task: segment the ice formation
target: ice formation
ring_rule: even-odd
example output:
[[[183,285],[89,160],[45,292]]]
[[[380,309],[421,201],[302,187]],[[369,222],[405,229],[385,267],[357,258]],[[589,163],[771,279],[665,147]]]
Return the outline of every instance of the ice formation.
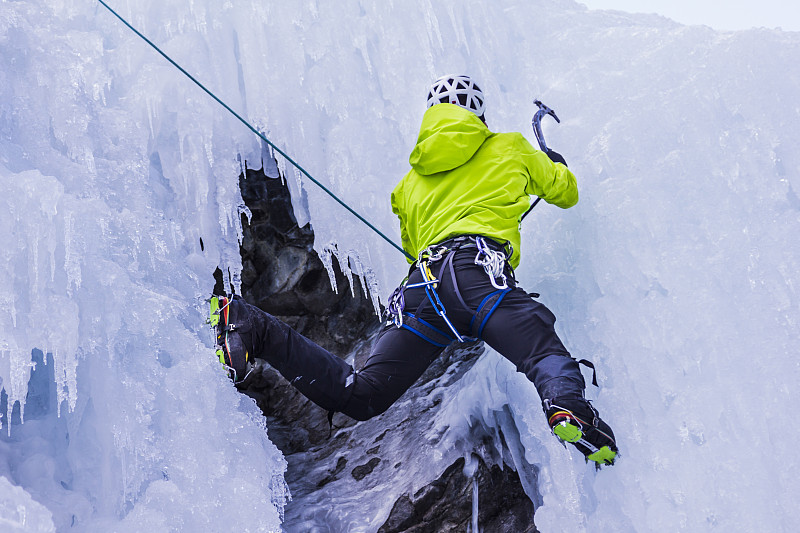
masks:
[[[261,131],[383,231],[397,236],[387,196],[407,167],[429,81],[446,72],[466,72],[483,82],[490,128],[528,133],[535,96],[557,110],[562,124],[545,124],[548,143],[564,155],[580,181],[582,202],[567,212],[541,204],[525,221],[520,282],[553,309],[569,349],[599,365],[602,389],[590,393],[620,439],[621,459],[614,468],[594,473],[546,432],[532,387],[489,351],[442,407],[443,423],[465,430],[470,413],[489,427],[509,423],[493,413],[511,412],[527,459],[543,469],[538,488],[544,501],[535,518],[540,531],[790,531],[798,496],[797,425],[790,422],[798,397],[800,230],[800,109],[797,105],[799,34],[766,29],[724,33],[653,16],[591,11],[569,0],[430,2],[236,2],[147,0],[111,5]],[[267,439],[259,410],[233,390],[211,355],[211,337],[202,323],[217,264],[238,284],[241,201],[236,182],[242,165],[260,166],[265,151],[256,137],[96,3],[86,0],[0,1],[0,271],[9,286],[0,295],[0,384],[4,392],[0,469],[0,524],[36,530],[280,530],[280,512],[286,500],[283,457]],[[334,253],[383,298],[403,276],[405,259],[278,158],[295,194],[297,219],[313,221],[319,252]]]

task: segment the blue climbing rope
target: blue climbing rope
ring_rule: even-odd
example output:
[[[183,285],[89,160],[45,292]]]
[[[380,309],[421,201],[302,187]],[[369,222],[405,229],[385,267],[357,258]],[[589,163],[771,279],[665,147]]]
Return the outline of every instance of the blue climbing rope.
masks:
[[[176,62],[114,10],[104,0],[97,0],[103,6],[132,31],[154,49],[169,62],[228,111],[296,168],[305,176],[376,233],[395,248],[401,252],[409,259],[414,260],[414,257],[393,241],[321,183],[308,173],[305,169],[279,148],[224,102]]]

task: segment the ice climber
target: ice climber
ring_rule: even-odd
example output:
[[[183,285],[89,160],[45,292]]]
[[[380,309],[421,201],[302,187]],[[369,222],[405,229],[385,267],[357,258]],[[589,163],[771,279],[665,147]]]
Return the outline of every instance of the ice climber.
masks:
[[[513,271],[520,263],[520,221],[534,195],[563,209],[578,203],[576,180],[562,156],[551,150],[546,153],[533,148],[520,133],[493,133],[484,123],[484,95],[472,79],[459,74],[438,78],[430,88],[418,138],[409,160],[412,167],[391,193],[391,206],[400,219],[402,246],[414,258],[407,279],[396,289],[388,305],[392,320],[384,324],[371,354],[360,371],[309,340],[273,316],[245,302],[240,296],[212,298],[212,323],[216,323],[220,357],[235,383],[241,385],[253,369],[254,358],[265,360],[308,398],[326,410],[365,420],[385,412],[418,378],[451,342],[481,339],[513,363],[536,386],[550,428],[559,439],[571,443],[596,465],[612,464],[618,452],[613,433],[584,395],[585,384],[576,359],[572,358],[554,330],[555,315],[516,284]]]

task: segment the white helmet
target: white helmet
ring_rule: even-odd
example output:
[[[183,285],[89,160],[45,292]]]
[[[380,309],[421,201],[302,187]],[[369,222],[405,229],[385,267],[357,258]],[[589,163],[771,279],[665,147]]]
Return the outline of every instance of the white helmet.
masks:
[[[473,112],[481,118],[485,111],[484,96],[481,90],[474,82],[471,78],[465,75],[446,75],[436,80],[432,85],[428,93],[427,102],[427,107],[442,103],[449,103],[457,105]]]

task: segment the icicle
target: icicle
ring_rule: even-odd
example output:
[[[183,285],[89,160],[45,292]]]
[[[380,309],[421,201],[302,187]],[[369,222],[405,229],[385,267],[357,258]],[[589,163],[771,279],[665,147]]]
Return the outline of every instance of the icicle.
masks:
[[[353,272],[351,266],[351,259],[357,262],[357,258],[352,250],[345,253],[339,251],[338,247],[336,247],[336,256],[341,270],[344,274],[349,284],[352,297],[355,297],[353,277]]]
[[[331,248],[326,246],[321,254],[319,254],[319,257],[328,274],[330,283],[332,288],[337,295],[338,293],[338,288],[336,280],[335,273],[332,263],[332,256],[334,252]]]
[[[73,213],[68,211],[65,216],[64,225],[64,246],[65,250],[64,269],[67,275],[67,290],[70,294],[73,289],[78,290],[81,285],[80,251],[75,249],[75,227]]]
[[[376,315],[380,316],[381,312],[379,295],[380,295],[379,285],[374,271],[366,267],[355,250],[351,250],[348,255],[350,261],[353,266],[353,271],[358,277],[361,283],[362,290],[364,297],[370,299],[373,305]],[[350,279],[351,285],[351,294],[355,297],[352,275]]]
[[[278,165],[273,149],[264,143],[261,143],[268,148],[266,149],[263,158],[263,167],[265,175],[270,178],[279,178],[281,175],[279,170]]]
[[[238,215],[237,219],[239,224],[236,224],[237,235],[237,239],[240,246],[243,244],[243,227],[241,223],[241,215],[245,215],[247,220],[248,226],[251,222],[252,218],[252,213],[250,209],[244,203],[238,204]]]
[[[284,520],[284,513],[286,504],[292,500],[291,493],[282,473],[275,473],[270,480],[270,491],[271,493],[270,500],[277,510],[282,523]]]
[[[479,488],[477,476],[477,470],[474,476],[473,474],[473,489],[472,512],[472,533],[479,533],[478,525],[479,497]]]

